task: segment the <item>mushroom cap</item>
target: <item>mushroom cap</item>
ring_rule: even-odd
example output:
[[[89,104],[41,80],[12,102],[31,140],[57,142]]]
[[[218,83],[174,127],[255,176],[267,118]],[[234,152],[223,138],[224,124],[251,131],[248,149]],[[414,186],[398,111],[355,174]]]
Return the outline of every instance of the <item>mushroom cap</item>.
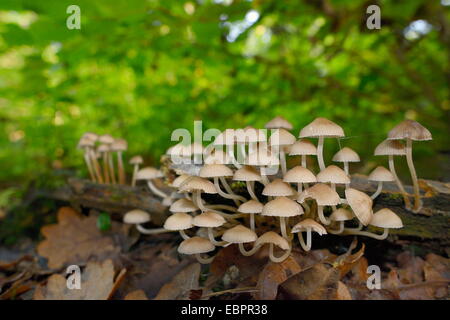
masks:
[[[174,212],[193,212],[199,210],[199,208],[190,200],[185,198],[181,198],[171,204],[169,211]]]
[[[275,131],[270,137],[269,141],[270,145],[282,146],[286,146],[294,144],[296,141],[296,137],[288,131],[285,129],[275,129]]]
[[[371,225],[382,228],[393,228],[395,229],[404,227],[402,221],[399,216],[389,209],[387,208],[383,208],[378,211],[374,214],[370,223],[370,225]]]
[[[272,231],[270,231],[265,233],[258,238],[255,243],[255,246],[259,246],[267,243],[276,245],[277,246],[284,250],[289,250],[290,247],[288,241],[284,238],[278,234]]]
[[[193,155],[202,154],[204,150],[204,149],[203,145],[199,142],[195,141],[190,146]]]
[[[429,130],[416,121],[410,120],[405,120],[389,131],[388,136],[388,140],[409,139],[417,141],[421,141],[432,140],[432,136]]]
[[[287,171],[284,176],[283,181],[290,183],[313,183],[317,182],[317,180],[313,173],[308,169],[301,166],[297,166]]]
[[[169,216],[166,220],[164,224],[164,229],[177,231],[189,229],[193,227],[193,218],[189,214],[179,212],[181,213],[175,213]]]
[[[294,191],[289,184],[280,179],[275,179],[264,187],[262,194],[266,196],[290,196],[294,194],[295,193]]]
[[[222,240],[231,243],[245,243],[254,242],[258,238],[255,232],[248,228],[242,225],[238,225],[234,227],[225,231],[223,235],[222,236]]]
[[[201,227],[209,227],[214,228],[219,227],[226,223],[226,221],[220,214],[210,211],[206,211],[201,214],[194,217],[192,222],[194,226]]]
[[[78,148],[80,149],[88,147],[94,147],[95,145],[95,141],[83,136],[79,141],[77,147]]]
[[[249,165],[258,166],[262,166],[279,165],[280,163],[279,158],[276,156],[266,148],[264,147],[259,147],[258,149],[253,152],[249,154],[245,160],[245,164]]]
[[[129,211],[125,214],[123,218],[123,222],[127,224],[142,224],[151,221],[151,217],[150,214],[145,211],[139,209],[136,209]]]
[[[234,129],[226,129],[217,136],[216,137],[214,141],[214,145],[234,145],[236,138]]]
[[[97,148],[97,152],[101,153],[108,152],[111,150],[110,145],[104,144],[100,144]]]
[[[313,143],[306,139],[301,139],[297,141],[290,147],[290,151],[289,155],[293,156],[296,155],[317,155],[317,149],[315,145]]]
[[[134,156],[129,160],[129,164],[134,165],[141,164],[143,163],[143,159],[142,156],[138,155],[135,156]]]
[[[146,167],[139,170],[136,175],[136,180],[150,180],[162,177],[163,175],[161,171],[155,168],[151,167]]]
[[[287,217],[291,217],[304,214],[303,208],[299,204],[292,200],[286,197],[278,197],[270,201],[264,205],[263,209],[261,214],[265,216]]]
[[[340,204],[340,198],[338,193],[329,186],[322,183],[318,183],[313,186],[305,190],[299,194],[297,201],[301,203],[307,198],[311,198],[316,201],[318,205],[323,206],[332,206]]]
[[[109,134],[103,134],[98,137],[98,140],[100,143],[111,144],[116,140]]]
[[[298,223],[294,226],[293,227],[291,231],[292,233],[296,233],[306,231],[307,231],[309,227],[314,232],[318,233],[320,235],[328,234],[327,233],[326,229],[320,224],[317,222],[313,220],[308,218],[309,219],[305,219]]]
[[[192,176],[191,177],[187,179],[180,185],[179,190],[179,191],[184,192],[200,191],[204,193],[213,194],[217,194],[217,191],[214,184],[208,180],[205,179],[200,177]]]
[[[401,141],[395,140],[383,140],[375,149],[374,154],[375,156],[394,155],[398,155],[402,156],[406,155],[406,149],[404,145]]]
[[[122,139],[115,139],[114,141],[110,146],[111,151],[116,151],[114,152],[120,151],[124,151],[128,149],[128,144],[126,140]]]
[[[287,130],[291,130],[293,129],[293,125],[287,120],[283,117],[279,116],[277,116],[265,124],[265,128],[268,129],[277,129],[282,128]]]
[[[345,221],[352,220],[354,217],[353,213],[349,210],[343,208],[339,208],[335,210],[334,210],[330,216],[330,219],[333,221]]]
[[[248,166],[244,166],[234,172],[233,180],[240,181],[261,181],[261,176],[259,172],[254,167]]]
[[[192,154],[192,147],[191,145],[187,145],[183,143],[179,143],[167,149],[166,154],[170,156],[185,157],[190,157]]]
[[[347,188],[345,191],[345,195],[348,202],[358,220],[365,226],[369,224],[372,218],[373,214],[372,206],[373,202],[371,198],[365,193],[352,188]]]
[[[214,250],[215,246],[207,239],[195,236],[191,238],[187,239],[180,243],[178,247],[178,252],[182,254],[188,254],[186,255],[197,254],[206,253]]]
[[[248,143],[263,142],[267,140],[267,138],[264,130],[251,127],[247,127],[243,129],[236,129],[235,132],[236,142],[239,143]]]
[[[179,188],[182,183],[192,176],[185,174],[181,174],[181,175],[174,179],[171,185],[171,186],[175,188]]]
[[[330,165],[318,173],[317,177],[317,181],[320,182],[325,183],[346,184],[350,183],[350,179],[346,173],[340,168],[334,165]]]
[[[360,158],[358,154],[353,150],[351,148],[345,147],[344,147],[333,156],[332,161],[337,162],[360,162]]]
[[[82,140],[83,138],[91,140],[94,142],[96,142],[99,138],[100,137],[96,134],[92,132],[85,132],[82,136]]]
[[[368,180],[382,182],[386,181],[387,182],[396,180],[393,174],[383,166],[377,166],[369,175]]]
[[[345,135],[343,130],[340,126],[333,122],[325,118],[319,117],[303,128],[300,132],[299,138],[310,137],[344,137]]]
[[[257,214],[262,212],[264,205],[258,201],[252,199],[240,205],[238,209],[238,212],[252,214]]]
[[[228,177],[233,176],[233,171],[225,165],[221,164],[205,164],[200,170],[199,172],[199,176],[203,178],[224,177]]]
[[[205,159],[205,164],[228,164],[232,163],[232,162],[229,155],[225,152],[223,150],[215,149],[214,150],[210,155],[208,155]]]

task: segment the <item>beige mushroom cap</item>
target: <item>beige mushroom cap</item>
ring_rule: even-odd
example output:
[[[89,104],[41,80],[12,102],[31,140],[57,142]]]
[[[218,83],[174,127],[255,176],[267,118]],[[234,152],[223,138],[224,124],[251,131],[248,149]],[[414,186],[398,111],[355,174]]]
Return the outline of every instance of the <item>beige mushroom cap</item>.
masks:
[[[388,140],[409,139],[419,141],[432,140],[432,136],[429,130],[416,121],[410,120],[405,120],[394,127],[388,134]]]
[[[252,199],[240,205],[238,209],[238,212],[252,214],[257,214],[262,212],[264,205],[258,201]]]
[[[175,213],[173,214],[167,218],[164,224],[164,229],[177,231],[189,229],[193,227],[193,217],[186,213]]]
[[[352,188],[347,188],[345,191],[345,195],[348,202],[358,220],[365,226],[369,224],[373,216],[372,208],[373,202],[371,198],[365,193]]]
[[[231,243],[245,243],[254,242],[257,238],[257,236],[255,232],[248,228],[242,225],[238,225],[224,232],[222,236],[222,240]]]
[[[227,153],[222,150],[218,149],[214,149],[214,151],[209,155],[205,158],[205,164],[229,164],[232,162],[230,157]]]
[[[235,130],[233,129],[226,129],[218,135],[215,139],[214,141],[214,145],[234,145],[235,141],[236,141]]]
[[[145,211],[139,209],[135,209],[126,213],[123,218],[123,222],[127,224],[142,224],[151,221],[151,217],[150,214]]]
[[[332,206],[340,204],[340,199],[339,194],[335,191],[329,186],[322,183],[318,183],[313,186],[305,190],[299,194],[297,201],[301,203],[307,198],[311,198],[316,201],[318,205],[323,206]]]
[[[303,128],[300,132],[299,138],[310,137],[344,137],[345,135],[343,130],[340,126],[333,122],[325,118],[319,117]]]
[[[291,233],[296,233],[306,231],[307,231],[309,227],[312,231],[317,233],[320,235],[328,234],[326,230],[322,225],[317,222],[313,220],[308,218],[296,224],[292,229]]]
[[[204,149],[203,145],[199,142],[195,141],[196,142],[191,143],[190,147],[192,151],[192,154],[196,155],[201,154],[203,153]]]
[[[86,132],[82,135],[82,139],[88,139],[94,142],[98,141],[99,137],[98,135],[92,132]]]
[[[214,250],[215,246],[207,239],[199,237],[196,236],[185,240],[181,242],[178,248],[178,252],[182,254],[188,254],[186,255],[197,254],[206,253]]]
[[[234,172],[233,180],[240,181],[261,181],[261,176],[259,172],[254,168],[250,166],[244,166]]]
[[[192,176],[184,181],[179,187],[179,191],[184,192],[202,191],[202,192],[210,194],[214,194],[218,193],[213,183],[208,180],[205,179],[200,177]]]
[[[85,137],[82,137],[79,141],[77,147],[77,148],[82,149],[88,147],[94,147],[95,145],[95,141]]]
[[[321,171],[320,172],[317,176],[317,181],[320,182],[325,183],[346,184],[350,183],[350,179],[346,173],[340,168],[334,165],[330,165]]]
[[[249,126],[243,129],[236,129],[235,132],[236,142],[239,143],[248,143],[263,142],[267,140],[267,138],[264,130],[260,129],[257,129]]]
[[[179,199],[171,204],[169,211],[174,212],[193,212],[200,209],[190,200],[185,198],[181,198],[183,199]]]
[[[287,130],[291,130],[293,129],[293,125],[287,120],[283,117],[279,116],[277,116],[265,124],[265,128],[268,129],[277,129],[282,128]]]
[[[368,178],[368,180],[381,182],[379,181],[386,182],[393,181],[396,179],[395,178],[391,172],[384,167],[383,166],[379,166],[373,170],[370,174]]]
[[[100,143],[111,144],[116,140],[109,134],[104,134],[98,137],[98,140]]]
[[[279,165],[280,163],[279,158],[276,156],[271,152],[265,148],[263,147],[259,147],[258,149],[253,152],[249,154],[245,160],[245,164],[255,166],[262,166]]]
[[[101,153],[108,152],[111,150],[110,145],[104,144],[102,144],[97,147],[97,152]]]
[[[389,209],[387,208],[383,208],[378,211],[374,214],[370,223],[370,225],[371,225],[382,228],[395,228],[395,229],[404,227],[402,221],[399,216]]]
[[[345,147],[344,147],[333,156],[332,161],[337,162],[360,162],[360,158],[358,154],[353,150],[351,148]]]
[[[334,210],[331,215],[330,218],[332,221],[345,221],[352,220],[354,217],[353,213],[349,210],[342,208],[337,208],[339,209]]]
[[[294,144],[296,141],[296,137],[288,131],[285,129],[276,129],[275,131],[270,137],[269,141],[270,145],[275,146],[286,146]]]
[[[183,182],[187,180],[187,179],[191,177],[190,175],[185,174],[181,174],[181,175],[174,179],[171,185],[171,186],[175,188],[179,188]]]
[[[402,156],[406,155],[406,149],[404,145],[401,141],[395,140],[385,140],[379,144],[376,148],[373,155],[377,156],[394,155],[398,155]]]
[[[264,187],[262,194],[266,196],[289,196],[294,195],[294,191],[289,184],[280,179],[275,179]]]
[[[286,197],[278,197],[275,199],[270,201],[264,205],[263,209],[261,214],[265,216],[287,217],[291,217],[304,214],[302,206],[301,206],[293,200]]]
[[[162,177],[163,175],[161,171],[155,168],[151,167],[146,167],[139,170],[136,175],[136,180],[150,180]]]
[[[117,152],[118,151],[124,151],[128,149],[128,144],[126,140],[122,139],[115,139],[114,141],[110,146],[111,151]]]
[[[233,176],[233,171],[229,168],[226,166],[222,164],[206,164],[200,169],[199,174],[199,176],[203,178],[224,177],[228,177]]]
[[[194,217],[193,220],[192,224],[195,226],[200,227],[209,227],[214,228],[219,227],[226,223],[226,220],[220,215],[214,212],[208,211],[207,212],[203,212],[203,213]]]
[[[185,157],[191,157],[192,155],[192,146],[190,145],[186,145],[182,143],[179,143],[169,148],[166,152],[166,154],[170,156]]]
[[[288,241],[284,238],[276,233],[272,231],[270,231],[265,233],[258,238],[255,243],[255,246],[259,246],[267,243],[269,244],[273,244],[279,247],[284,250],[289,250],[290,248]]]
[[[293,156],[296,155],[317,155],[317,148],[313,143],[306,139],[301,139],[297,141],[290,147],[290,151],[289,155]]]
[[[317,182],[317,180],[313,173],[308,169],[301,166],[297,166],[287,171],[283,178],[284,183],[285,182],[292,183],[313,183]]]
[[[138,155],[135,155],[137,156],[133,156],[129,161],[129,164],[134,165],[138,164],[142,164],[143,163],[143,159],[142,156]]]

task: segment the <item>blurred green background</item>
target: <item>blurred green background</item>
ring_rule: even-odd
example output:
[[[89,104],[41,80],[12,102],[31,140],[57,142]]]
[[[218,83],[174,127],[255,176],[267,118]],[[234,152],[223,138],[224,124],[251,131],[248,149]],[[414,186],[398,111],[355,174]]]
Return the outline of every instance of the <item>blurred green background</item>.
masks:
[[[369,1],[353,0],[240,1],[236,0],[114,0],[0,0],[0,186],[5,187],[23,183],[30,179],[48,176],[52,172],[70,169],[73,174],[86,176],[81,152],[76,149],[77,140],[86,130],[128,139],[130,149],[125,155],[143,154],[148,164],[157,165],[160,155],[171,145],[170,133],[177,128],[193,129],[193,120],[204,120],[204,129],[252,126],[259,127],[276,115],[283,115],[295,125],[294,134],[317,116],[327,117],[344,127],[347,137],[340,144],[356,149],[363,159],[358,170],[365,174],[377,164],[386,164],[386,159],[372,156],[374,147],[385,138],[390,128],[405,118],[417,120],[433,132],[434,141],[414,143],[416,161],[419,177],[449,180],[449,90],[450,0]],[[70,30],[66,27],[67,7],[73,4],[79,5],[81,12],[81,30]],[[368,30],[366,8],[372,4],[381,6],[381,30]],[[337,142],[326,142],[326,160],[339,149]],[[409,180],[404,165],[399,171]]]

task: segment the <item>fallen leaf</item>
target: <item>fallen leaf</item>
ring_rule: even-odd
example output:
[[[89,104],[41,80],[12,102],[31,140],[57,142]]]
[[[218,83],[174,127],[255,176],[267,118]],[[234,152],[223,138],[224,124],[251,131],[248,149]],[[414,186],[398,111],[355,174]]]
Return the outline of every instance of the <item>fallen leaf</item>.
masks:
[[[287,259],[280,263],[269,262],[260,274],[257,286],[259,291],[254,294],[256,299],[267,300],[272,300],[276,298],[278,290],[279,285],[298,273],[302,270],[296,261],[291,255]]]
[[[142,290],[136,290],[134,291],[129,293],[125,296],[124,300],[148,300],[148,299],[144,291]]]
[[[40,255],[48,259],[48,264],[51,269],[59,269],[65,265],[72,264],[84,265],[90,258],[95,257],[100,260],[102,260],[120,252],[120,248],[115,244],[112,237],[99,231],[96,224],[97,219],[93,216],[85,218],[69,207],[63,207],[58,212],[58,224],[44,226],[40,231],[46,239],[39,243],[37,250]]]
[[[118,284],[122,280],[126,270],[122,270],[114,282],[114,276],[115,274],[112,260],[108,259],[101,263],[97,262],[89,262],[86,267],[81,273],[81,289],[69,289],[67,286],[67,282],[65,277],[59,274],[54,274],[47,279],[47,284],[38,286],[35,291],[34,296],[34,300],[105,300],[109,299],[117,288]]]
[[[189,295],[191,290],[196,290],[199,286],[199,279],[201,268],[200,263],[193,263],[185,268],[180,272],[168,283],[163,286],[157,295],[153,300],[185,300],[189,299]]]
[[[336,295],[336,299],[339,300],[352,300],[352,297],[349,290],[345,284],[341,281],[339,281],[338,284]]]

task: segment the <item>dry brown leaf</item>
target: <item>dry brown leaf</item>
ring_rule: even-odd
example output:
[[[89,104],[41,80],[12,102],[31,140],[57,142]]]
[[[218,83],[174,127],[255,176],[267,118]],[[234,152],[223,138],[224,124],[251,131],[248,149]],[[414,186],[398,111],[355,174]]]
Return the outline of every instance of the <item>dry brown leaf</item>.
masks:
[[[168,283],[163,286],[157,295],[154,300],[184,300],[189,299],[189,295],[191,290],[196,290],[199,286],[199,279],[201,268],[200,263],[193,263],[188,266],[181,271]]]
[[[123,278],[126,270],[122,270],[114,282],[114,276],[115,274],[112,260],[109,259],[101,263],[95,262],[89,262],[81,274],[81,289],[68,289],[66,278],[59,274],[55,274],[49,277],[46,285],[42,285],[37,287],[34,294],[34,300],[106,300],[110,298]]]
[[[272,300],[276,298],[278,290],[279,285],[298,273],[302,270],[300,266],[292,256],[289,256],[287,259],[280,263],[269,262],[260,274],[257,286],[259,290],[253,295],[257,299],[268,300]]]
[[[148,299],[144,291],[142,290],[136,290],[134,291],[129,293],[125,296],[124,300],[148,300]]]
[[[339,300],[352,300],[352,297],[350,292],[346,285],[341,281],[339,281],[338,284],[336,295],[336,299]]]
[[[63,207],[58,212],[58,224],[44,226],[40,232],[47,238],[38,245],[37,250],[40,255],[48,259],[48,264],[50,268],[57,269],[69,264],[75,264],[82,265],[87,262],[90,258],[95,257],[99,259],[109,257],[120,252],[120,248],[116,246],[112,238],[98,230],[96,223],[96,218],[93,216],[85,218],[69,207]]]
[[[351,271],[358,261],[359,259],[363,257],[365,249],[365,245],[363,242],[361,247],[356,253],[352,254],[351,255],[351,251],[354,247],[353,245],[349,248],[348,252],[336,258],[335,262],[332,265],[340,270],[340,278],[341,279],[350,271]]]

